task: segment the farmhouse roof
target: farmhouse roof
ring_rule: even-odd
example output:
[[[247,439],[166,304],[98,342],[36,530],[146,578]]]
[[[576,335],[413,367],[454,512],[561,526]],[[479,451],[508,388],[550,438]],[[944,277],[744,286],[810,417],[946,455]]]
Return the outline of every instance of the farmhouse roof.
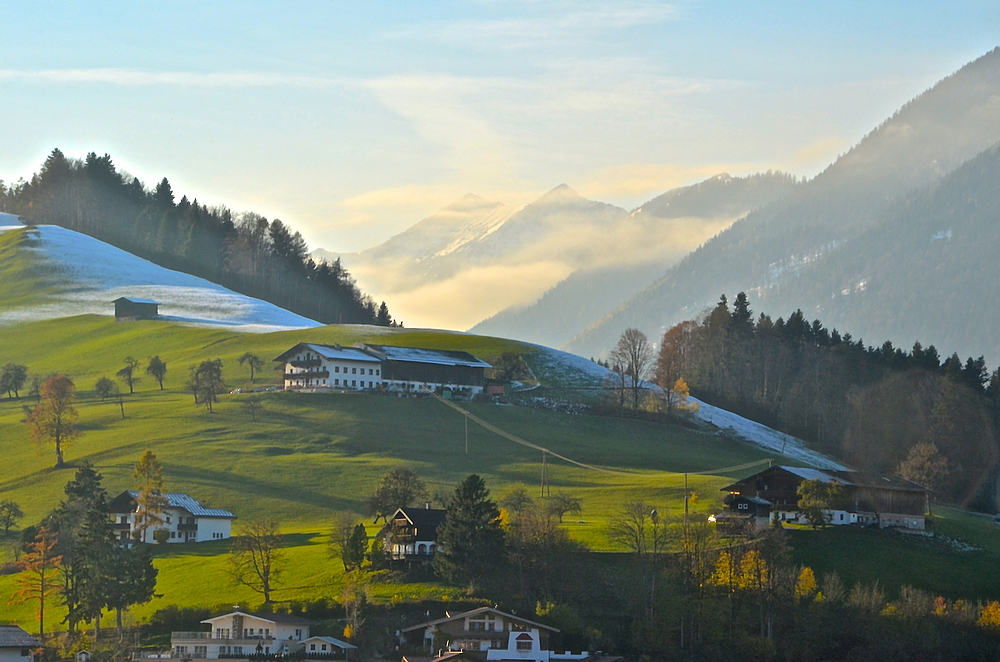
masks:
[[[237,518],[234,514],[227,510],[207,507],[186,494],[180,493],[166,493],[162,496],[166,497],[169,507],[181,508],[187,511],[192,515],[200,517],[221,518]],[[113,512],[122,512],[123,508],[132,509],[140,492],[133,490],[126,490],[112,500],[110,505]]]
[[[245,616],[251,616],[269,622],[277,624],[296,625],[312,625],[316,622],[304,618],[289,614],[265,612],[249,612],[238,609],[237,610],[226,614],[203,620],[201,623],[211,624],[221,619],[230,618],[238,614]]]
[[[37,639],[30,635],[20,627],[16,625],[0,625],[0,648],[35,648],[42,645]]]
[[[453,366],[464,366],[478,368],[491,368],[491,365],[464,351],[401,347],[381,345],[361,344],[363,348],[388,361],[407,362]]]
[[[339,345],[328,345],[308,343],[299,343],[272,360],[282,362],[288,361],[288,357],[304,349],[311,351],[327,359],[334,360],[346,360],[378,363],[382,360],[360,348],[356,347],[343,347]]]
[[[818,480],[824,483],[831,483],[836,482],[852,487],[923,493],[930,492],[927,488],[898,476],[886,476],[853,471],[837,470],[820,470],[816,469],[781,465],[758,472],[722,489],[722,491],[727,491],[758,475],[772,472],[776,469],[784,471],[805,480]]]
[[[424,628],[436,626],[440,624],[466,618],[473,618],[483,614],[490,613],[518,621],[542,629],[552,632],[561,632],[558,628],[553,627],[539,623],[514,615],[506,613],[490,607],[481,607],[476,609],[437,619],[404,628],[399,631],[404,632],[409,632]]]
[[[120,297],[111,303],[116,303],[120,301],[125,301],[133,303],[148,304],[163,305],[159,302],[151,299],[140,298],[134,297]]]

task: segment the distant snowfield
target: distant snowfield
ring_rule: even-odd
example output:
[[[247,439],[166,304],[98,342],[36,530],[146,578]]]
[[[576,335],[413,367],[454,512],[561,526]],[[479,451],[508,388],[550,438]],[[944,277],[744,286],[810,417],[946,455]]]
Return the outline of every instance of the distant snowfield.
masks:
[[[153,299],[160,302],[161,319],[201,327],[225,328],[240,332],[259,333],[318,327],[322,324],[261,300],[242,295],[198,277],[164,268],[93,238],[58,226],[42,225],[30,231],[39,244],[32,249],[65,276],[61,291],[54,295],[56,301],[22,309],[0,312],[0,325],[85,314],[113,315],[113,300],[123,296]],[[0,214],[0,233],[24,227],[13,214]]]
[[[804,441],[738,415],[692,398],[690,400],[698,403],[701,407],[695,415],[698,419],[736,437],[752,444],[815,468],[837,470],[848,470],[850,469],[823,454],[809,448]],[[614,373],[592,361],[576,355],[538,345],[534,346],[543,352],[547,369],[557,365],[564,370],[578,371],[581,383],[586,380],[592,384],[605,382]]]

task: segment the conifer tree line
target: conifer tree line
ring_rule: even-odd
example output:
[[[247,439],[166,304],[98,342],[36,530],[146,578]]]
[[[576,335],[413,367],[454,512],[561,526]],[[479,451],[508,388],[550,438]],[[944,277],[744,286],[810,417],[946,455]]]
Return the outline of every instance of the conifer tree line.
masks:
[[[395,324],[384,301],[380,306],[361,291],[340,261],[318,263],[309,257],[306,243],[299,232],[277,219],[271,220],[252,212],[238,214],[223,206],[206,206],[183,195],[178,202],[168,178],[164,178],[151,190],[136,178],[116,168],[110,155],[88,154],[83,160],[67,158],[59,149],[54,149],[30,181],[21,180],[7,187],[0,180],[0,211],[18,214],[31,223],[58,225],[93,237],[166,267],[202,277],[248,296],[259,298],[323,323],[362,323],[388,326]]]
[[[682,322],[667,331],[662,338],[656,369],[657,384],[669,389],[682,377],[693,393],[717,405],[806,440],[859,470],[901,475],[924,484],[946,500],[994,511],[993,486],[998,454],[994,430],[1000,419],[1000,368],[989,373],[984,357],[961,359],[957,353],[943,359],[933,345],[924,348],[918,341],[908,352],[887,341],[878,346],[865,345],[864,341],[825,327],[820,320],[809,321],[800,309],[777,321],[762,313],[755,317],[746,294],[740,292],[731,305],[724,294],[716,306],[699,320]]]

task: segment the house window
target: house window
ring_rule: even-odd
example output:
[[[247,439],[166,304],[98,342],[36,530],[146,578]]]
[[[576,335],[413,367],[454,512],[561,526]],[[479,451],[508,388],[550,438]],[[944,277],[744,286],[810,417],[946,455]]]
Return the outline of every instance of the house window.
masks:
[[[374,374],[374,370],[373,369],[369,369],[368,373],[369,375],[373,375]]]
[[[316,649],[316,644],[310,644],[310,651],[315,651]]]
[[[380,375],[380,369],[376,369],[375,371],[375,375],[378,376]]]
[[[302,634],[302,630],[300,629],[296,629],[295,631],[295,635],[297,639],[301,639]]]
[[[355,367],[356,368],[352,368],[352,374],[357,374],[357,368]]]
[[[266,628],[265,627],[264,632],[265,636],[269,638],[270,636],[270,630]]]
[[[532,647],[532,643],[529,639],[529,641],[516,641],[516,649],[519,651],[530,651]]]
[[[169,524],[171,523],[171,518],[168,514],[166,517],[166,523]]]
[[[194,646],[194,656],[197,658],[203,658],[201,659],[207,658],[207,646],[203,645]]]
[[[334,385],[339,385],[339,379],[335,379],[334,383],[336,384]]]
[[[357,385],[357,381],[356,380],[352,380],[351,384],[352,386],[356,386]]]
[[[335,366],[335,373],[339,373],[340,372],[340,368],[339,366]]]

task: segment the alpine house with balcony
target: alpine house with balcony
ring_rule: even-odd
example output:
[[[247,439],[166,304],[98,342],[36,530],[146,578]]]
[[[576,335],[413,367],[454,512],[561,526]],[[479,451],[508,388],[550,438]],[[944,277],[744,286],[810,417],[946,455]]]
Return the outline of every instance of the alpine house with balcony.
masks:
[[[285,363],[284,382],[284,389],[352,389],[357,390],[375,388],[381,385],[381,360],[360,348],[303,343],[299,343],[274,359],[275,362]]]
[[[211,627],[208,631],[196,632],[172,632],[171,637],[172,657],[188,659],[246,659],[251,655],[271,656],[290,655],[303,651],[305,642],[311,638],[309,629],[313,622],[293,615],[286,614],[243,611],[237,607],[233,612],[201,621]]]
[[[126,489],[109,503],[109,509],[114,518],[113,527],[119,540],[127,545],[144,538],[143,542],[152,543],[156,530],[166,530],[164,542],[173,543],[198,542],[231,538],[231,521],[237,517],[227,510],[207,507],[186,494],[178,493],[165,493],[166,505],[158,515],[159,522],[150,526],[143,532],[140,527],[141,516],[137,499],[139,492]]]

